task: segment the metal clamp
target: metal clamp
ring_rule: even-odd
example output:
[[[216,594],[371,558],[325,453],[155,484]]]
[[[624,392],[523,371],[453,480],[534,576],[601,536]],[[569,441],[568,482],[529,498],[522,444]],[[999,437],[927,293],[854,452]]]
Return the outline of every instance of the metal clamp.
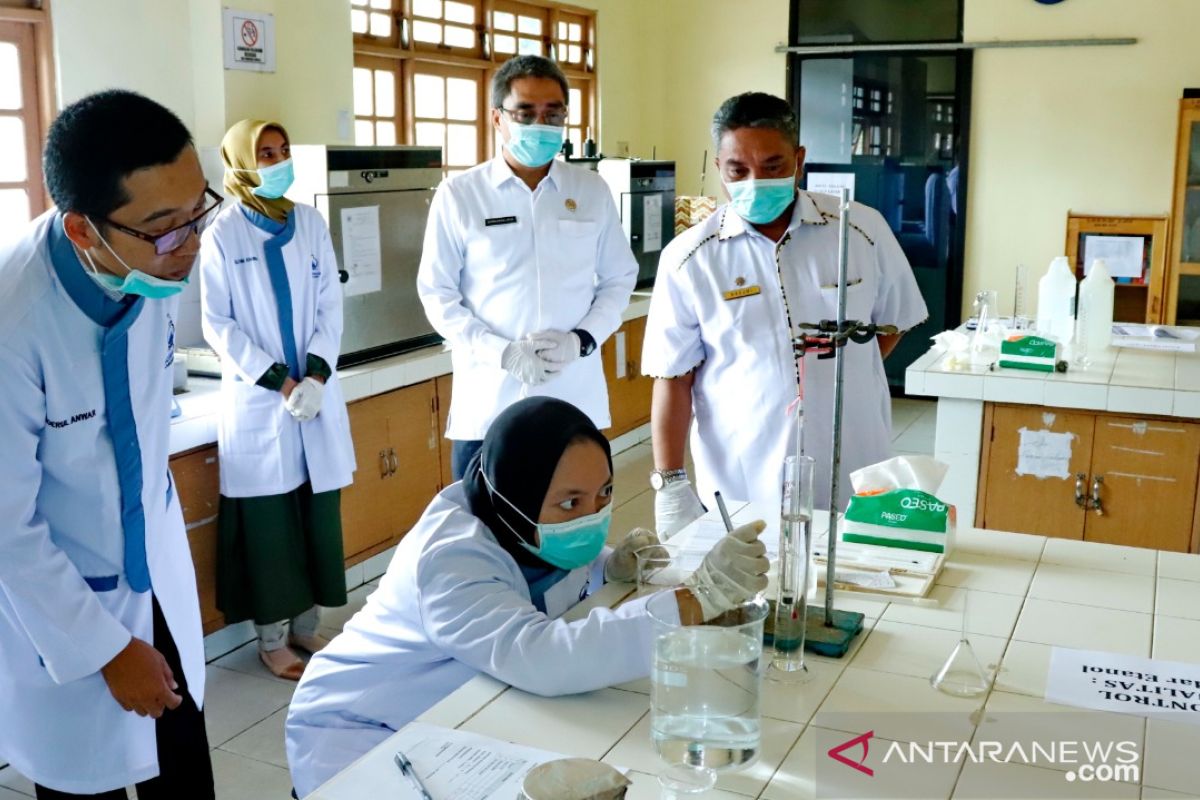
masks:
[[[1086,473],[1081,472],[1076,474],[1074,496],[1075,504],[1086,511],[1088,507],[1088,499],[1086,495]]]
[[[1098,475],[1093,478],[1091,501],[1093,510],[1101,517],[1104,513],[1101,496],[1101,489],[1103,482],[1103,476]]]
[[[844,347],[848,341],[858,344],[864,344],[879,336],[895,335],[900,331],[896,325],[884,325],[848,320],[839,325],[836,320],[823,320],[818,323],[801,323],[796,326],[800,331],[816,331],[816,336],[801,335],[793,338],[793,349],[796,357],[802,357],[809,351],[816,351],[818,359],[834,358],[836,348]]]

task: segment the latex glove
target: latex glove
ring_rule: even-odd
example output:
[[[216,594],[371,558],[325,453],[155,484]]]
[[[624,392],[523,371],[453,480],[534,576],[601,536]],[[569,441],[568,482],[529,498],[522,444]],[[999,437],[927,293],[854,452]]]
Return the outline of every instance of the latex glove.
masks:
[[[323,398],[324,384],[312,377],[305,377],[292,392],[286,403],[287,410],[300,422],[306,422],[314,418],[319,412]]]
[[[604,572],[605,582],[635,582],[637,578],[637,551],[660,544],[660,540],[653,532],[643,528],[635,528],[627,534],[620,544],[610,555],[605,565]],[[662,549],[662,555],[666,556],[666,550]]]
[[[666,541],[706,512],[689,479],[670,482],[655,494],[655,514],[656,528],[660,537]]]
[[[559,371],[560,366],[545,359],[540,355],[539,351],[553,346],[553,342],[541,339],[529,338],[509,343],[502,354],[500,366],[526,385],[539,385],[545,382]]]
[[[564,366],[572,362],[580,357],[581,342],[579,336],[573,332],[565,332],[554,330],[548,330],[533,334],[526,338],[537,339],[552,343],[552,346],[540,350],[539,355],[544,359],[552,363]]]
[[[758,538],[766,524],[760,520],[737,528],[719,541],[705,558],[698,569],[684,581],[683,586],[689,589],[699,602],[704,620],[710,620],[746,602],[766,589],[769,565],[765,546]]]

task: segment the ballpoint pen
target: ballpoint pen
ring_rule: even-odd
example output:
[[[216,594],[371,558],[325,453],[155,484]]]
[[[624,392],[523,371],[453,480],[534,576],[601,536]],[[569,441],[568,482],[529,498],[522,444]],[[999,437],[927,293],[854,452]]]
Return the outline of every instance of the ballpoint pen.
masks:
[[[401,773],[411,781],[418,791],[422,800],[433,800],[433,798],[416,773],[411,763],[402,751],[395,751],[394,760]]]
[[[727,533],[734,531],[733,524],[724,501],[719,491],[713,493]]]

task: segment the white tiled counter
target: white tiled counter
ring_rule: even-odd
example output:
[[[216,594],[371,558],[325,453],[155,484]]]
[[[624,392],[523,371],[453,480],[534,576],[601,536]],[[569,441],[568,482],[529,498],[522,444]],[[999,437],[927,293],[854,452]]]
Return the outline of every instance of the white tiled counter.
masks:
[[[1110,651],[1200,664],[1200,556],[972,529],[961,530],[957,546],[930,595],[936,606],[839,598],[836,606],[864,612],[865,628],[844,660],[810,657],[813,680],[799,687],[764,681],[762,749],[758,761],[745,770],[723,776],[714,790],[696,798],[799,800],[818,796],[818,781],[832,763],[818,744],[851,713],[868,714],[876,739],[871,748],[872,765],[879,771],[879,755],[890,741],[913,741],[913,719],[956,741],[1013,734],[1010,726],[1022,725],[1041,734],[1043,722],[1007,712],[1073,712],[1071,716],[1049,717],[1062,737],[1111,736],[1135,742],[1141,755],[1138,782],[1084,785],[1065,780],[1062,769],[962,761],[923,768],[918,786],[890,784],[886,770],[879,773],[880,788],[861,797],[994,798],[1196,797],[1200,787],[1200,726],[1066,708],[1043,702],[1052,645]],[[659,799],[658,762],[649,735],[649,681],[560,698],[537,697],[486,677],[477,677],[422,715],[419,720],[569,755],[600,759],[632,770],[631,800]],[[319,800],[405,796],[406,782],[392,763],[392,747],[386,741],[310,796]],[[956,645],[965,602],[969,639],[985,666],[998,665],[996,680],[987,695],[972,700],[948,696],[931,689],[929,679]],[[619,603],[629,590],[613,584],[572,611],[578,617],[593,605]],[[821,796],[833,796],[823,778]],[[863,729],[839,736],[838,743]]]
[[[1048,373],[997,367],[991,370],[944,370],[945,354],[932,349],[912,363],[906,372],[905,391],[909,396],[929,396],[938,398],[935,456],[950,465],[949,477],[938,495],[957,506],[960,524],[974,521],[983,432],[983,406],[985,402],[1007,403],[1056,408],[1200,419],[1200,354],[1113,348],[1085,370],[1073,366],[1065,373]]]
[[[451,359],[448,347],[437,345],[337,371],[347,403],[420,383],[452,372]],[[188,392],[175,396],[182,414],[172,420],[170,451],[173,455],[195,448],[217,443],[218,379],[189,376]],[[647,316],[649,308],[649,292],[635,292],[631,302],[622,314],[622,322]]]

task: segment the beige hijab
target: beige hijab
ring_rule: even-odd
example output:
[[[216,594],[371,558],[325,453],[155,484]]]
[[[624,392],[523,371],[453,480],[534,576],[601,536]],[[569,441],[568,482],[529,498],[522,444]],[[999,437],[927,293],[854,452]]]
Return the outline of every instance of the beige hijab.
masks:
[[[290,143],[286,130],[277,122],[253,119],[245,119],[234,124],[226,133],[221,144],[221,155],[226,169],[223,182],[226,192],[235,196],[245,205],[271,219],[281,223],[285,222],[288,214],[294,206],[293,202],[283,197],[275,199],[266,198],[253,194],[251,190],[261,185],[257,173],[257,149],[260,137],[268,129],[276,130]]]

